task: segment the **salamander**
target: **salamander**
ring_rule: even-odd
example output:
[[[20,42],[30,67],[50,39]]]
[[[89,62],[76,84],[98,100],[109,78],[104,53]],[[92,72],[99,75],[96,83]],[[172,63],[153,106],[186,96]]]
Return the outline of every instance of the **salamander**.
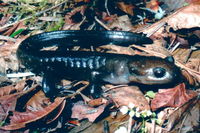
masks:
[[[93,97],[98,97],[101,93],[101,89],[97,85],[104,83],[119,84],[123,84],[136,83],[149,85],[162,84],[171,84],[179,78],[179,69],[174,63],[173,58],[169,57],[164,59],[157,57],[150,56],[130,55],[119,54],[103,53],[92,51],[80,51],[62,50],[64,48],[77,45],[82,46],[80,47],[99,46],[105,44],[110,44],[110,43],[123,46],[127,46],[134,43],[139,44],[152,43],[152,40],[139,34],[129,32],[119,31],[72,31],[59,31],[47,32],[31,36],[23,41],[19,46],[17,50],[17,56],[20,61],[26,68],[35,73],[39,75],[43,76],[42,88],[47,97],[51,98],[55,98],[61,90],[58,90],[55,85],[58,82],[62,79],[83,80],[87,80],[91,82],[90,92]],[[61,47],[61,50],[49,51],[47,50],[41,50],[50,46],[54,46]]]

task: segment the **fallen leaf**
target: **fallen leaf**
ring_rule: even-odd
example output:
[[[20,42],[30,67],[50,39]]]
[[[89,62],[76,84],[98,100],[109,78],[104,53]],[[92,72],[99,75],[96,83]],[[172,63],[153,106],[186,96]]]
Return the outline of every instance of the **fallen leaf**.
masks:
[[[47,106],[40,110],[34,111],[20,112],[14,111],[12,116],[10,116],[10,123],[4,126],[0,127],[0,129],[9,130],[14,130],[18,129],[23,128],[27,125],[26,124],[33,122],[42,118],[48,115],[49,114],[59,106],[60,106],[63,101],[66,98],[56,98],[54,102],[48,106]]]
[[[5,120],[8,115],[10,111],[14,111],[16,106],[17,98],[19,97],[15,96],[9,96],[11,97],[7,97],[5,98],[0,100],[0,106],[1,104],[0,109],[0,120],[1,122]]]
[[[135,107],[137,107],[141,110],[150,110],[149,104],[147,100],[146,99],[143,94],[138,87],[134,86],[125,86],[127,87],[122,87],[114,88],[108,92],[107,92],[106,96],[107,94],[114,102],[115,103],[119,106],[123,106],[123,105],[127,106],[131,103],[135,105]]]
[[[184,132],[184,130],[188,130],[189,131],[193,130],[194,127],[199,125],[198,120],[199,122],[200,117],[199,106],[200,108],[200,103],[198,99],[198,97],[194,97],[194,98],[190,100],[185,104],[182,106],[175,109],[169,110],[168,113],[166,120],[168,120],[167,127],[166,126],[167,131],[171,131],[172,129],[176,132],[181,130],[181,132]],[[187,126],[192,128],[190,128],[188,129]]]
[[[12,16],[11,14],[7,14],[3,16],[0,21],[0,26],[2,26],[6,24]],[[0,32],[1,32],[6,29],[2,29]]]
[[[190,85],[197,86],[198,84],[198,80],[193,76],[185,70],[182,70],[182,74],[183,76]]]
[[[119,8],[120,9],[124,12],[132,16],[134,15],[133,8],[134,10],[135,6],[131,4],[127,4],[123,2],[118,2],[117,5]]]
[[[112,21],[113,22],[108,23],[107,26],[108,27],[111,29],[116,29],[114,30],[118,29],[116,30],[128,31],[132,30],[133,27],[130,19],[128,16],[129,15],[124,15],[122,16],[113,18]]]
[[[196,3],[193,3],[188,6],[182,8],[174,13],[175,14],[170,15],[167,21],[168,24],[172,27],[173,27],[174,30],[180,29],[187,28],[199,27],[200,25],[200,2]]]
[[[185,103],[189,100],[197,95],[197,93],[191,90],[186,90],[185,84],[183,83],[180,84],[173,88],[167,89],[159,89],[159,91],[156,95],[155,97],[151,102],[151,108],[154,112],[157,108],[158,109],[162,107],[178,107]]]
[[[26,112],[32,112],[42,110],[47,106],[50,106],[48,105],[52,104],[49,99],[50,98],[48,98],[44,95],[43,91],[40,91],[33,95],[30,100],[26,103]],[[55,107],[57,108],[55,112],[51,115],[49,115],[44,119],[48,122],[46,123],[49,123],[53,121],[58,117],[59,117],[63,110],[65,106],[66,101],[63,101],[62,104],[60,104],[59,108]]]
[[[83,101],[78,101],[80,102],[75,103],[73,107],[72,108],[72,113],[71,118],[78,118],[76,119],[81,120],[87,118],[90,122],[94,122],[103,112],[106,106],[106,104],[104,104],[95,108],[93,107],[88,106],[86,103],[85,105]]]
[[[32,88],[30,87],[32,89],[27,89],[27,91],[23,91],[24,88],[27,87],[29,87],[27,86],[31,84],[27,84],[27,82],[28,80],[23,80],[21,81],[20,81],[16,84],[11,85],[3,87],[0,88],[0,100],[3,100],[8,97],[13,97],[21,95],[27,93],[27,92],[32,90],[33,88],[34,90],[34,85]],[[30,80],[32,79],[28,79]]]
[[[89,101],[88,100],[88,105],[92,106],[93,107],[103,105],[101,104],[106,104],[108,101],[106,99],[102,98],[97,98],[99,99],[93,99]]]
[[[14,27],[12,27],[6,31],[3,35],[5,35],[9,36],[14,32],[21,29],[26,29],[26,27],[23,23],[22,21],[14,25],[12,26]]]
[[[144,29],[139,32],[143,32],[145,34],[155,33],[153,34],[154,36],[158,36],[162,35],[165,29],[165,28],[162,27],[160,28],[159,29],[158,28],[160,24],[161,26],[163,23],[167,23],[169,26],[175,30],[182,29],[199,27],[200,25],[200,2],[194,2],[196,3],[192,3],[189,5],[181,8],[172,14],[153,24],[147,28]],[[156,32],[155,31],[155,29],[158,29]]]

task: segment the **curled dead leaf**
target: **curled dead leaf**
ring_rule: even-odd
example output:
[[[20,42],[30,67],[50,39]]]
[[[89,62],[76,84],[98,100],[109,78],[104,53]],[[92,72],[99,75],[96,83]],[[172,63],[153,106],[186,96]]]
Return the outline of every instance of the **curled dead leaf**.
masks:
[[[148,110],[150,109],[149,104],[147,100],[144,96],[142,92],[140,91],[138,87],[134,86],[125,86],[127,87],[122,87],[114,88],[108,92],[107,92],[106,96],[107,95],[119,106],[123,106],[123,105],[127,106],[131,103],[135,105],[135,107],[137,107],[141,110]]]
[[[159,108],[164,107],[178,107],[190,100],[192,98],[196,96],[197,96],[197,92],[190,90],[186,90],[186,87],[184,83],[182,83],[173,88],[167,89],[160,89],[158,93],[157,93],[155,97],[151,102],[151,108],[153,111]]]
[[[33,84],[32,88],[31,88],[26,91],[23,91],[23,88],[24,90],[26,86],[28,88],[28,85],[31,85],[27,83],[29,82],[29,80],[33,82],[35,82],[30,79],[28,80],[24,80],[20,81],[16,84],[7,86],[0,88],[0,100],[4,100],[5,98],[15,96],[13,97],[18,96],[19,96],[24,94],[28,92],[29,91],[31,91],[35,87],[33,83],[32,86]]]
[[[65,98],[56,98],[54,102],[51,104],[42,108],[42,109],[34,111],[29,111],[31,110],[24,112],[20,112],[14,111],[12,116],[10,116],[10,123],[5,125],[5,126],[0,127],[0,129],[7,130],[14,130],[18,129],[23,128],[27,125],[26,124],[33,122],[42,118],[45,116],[46,116],[56,109],[57,107],[61,105],[61,104]]]
[[[91,107],[86,104],[82,101],[78,101],[80,102],[75,103],[73,107],[72,108],[72,113],[71,118],[78,118],[76,119],[81,120],[87,118],[90,122],[94,122],[103,112],[106,106],[106,104],[104,104],[95,108],[93,107]]]

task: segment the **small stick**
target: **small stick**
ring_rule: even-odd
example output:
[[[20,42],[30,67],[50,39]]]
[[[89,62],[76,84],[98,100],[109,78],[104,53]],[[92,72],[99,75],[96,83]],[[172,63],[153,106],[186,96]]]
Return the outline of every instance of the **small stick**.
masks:
[[[12,37],[0,35],[0,40],[4,40],[9,41],[16,42],[16,39],[12,38]]]
[[[166,22],[162,22],[160,23],[154,28],[152,32],[148,33],[147,33],[146,37],[150,37],[152,35],[162,27],[166,24]]]
[[[102,22],[95,16],[96,17],[94,17],[97,22],[103,27],[108,30],[112,30],[109,28]]]
[[[174,38],[167,49],[168,50],[170,50],[171,47],[174,43],[176,39],[177,38]]]
[[[172,53],[177,49],[180,44],[180,42],[176,43],[176,44],[170,51],[170,53]]]
[[[110,12],[109,12],[108,8],[107,4],[108,6],[108,0],[105,0],[105,8],[108,15],[110,16]]]
[[[128,123],[128,129],[127,133],[131,133],[132,125],[132,117],[130,115]]]

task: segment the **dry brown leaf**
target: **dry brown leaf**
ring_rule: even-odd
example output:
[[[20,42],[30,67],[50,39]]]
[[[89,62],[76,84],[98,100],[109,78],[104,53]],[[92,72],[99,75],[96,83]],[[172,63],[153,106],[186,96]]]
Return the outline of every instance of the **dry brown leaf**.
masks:
[[[20,29],[26,29],[26,27],[23,23],[22,21],[14,25],[10,28],[4,33],[2,34],[5,35],[10,36],[12,33]]]
[[[35,111],[43,109],[44,107],[49,105],[52,103],[48,100],[50,99],[46,97],[42,91],[40,91],[38,92],[32,96],[26,104],[26,111]]]
[[[78,7],[74,9],[69,13],[68,12],[65,16],[65,23],[62,29],[65,30],[80,30],[80,24],[81,22],[74,22],[73,18],[72,20],[72,15],[73,17],[76,13],[80,13],[82,16],[84,14],[86,7],[87,6],[81,6],[79,7]],[[82,22],[83,20],[84,20],[83,18]]]
[[[8,114],[10,111],[14,111],[16,106],[17,98],[19,97],[15,96],[9,96],[11,97],[7,97],[5,98],[0,100],[0,106],[1,104],[0,109],[0,120],[1,122],[5,120],[8,115]]]
[[[198,58],[196,59],[191,59],[187,62],[186,66],[192,69],[198,71],[196,72],[200,72],[200,59]]]
[[[10,124],[0,127],[0,129],[9,130],[14,130],[22,128],[26,126],[26,124],[33,122],[42,118],[45,116],[46,116],[54,110],[59,106],[60,106],[63,101],[66,98],[56,98],[54,102],[48,106],[47,106],[40,110],[35,111],[19,112],[13,112],[13,114],[14,115],[10,116]]]
[[[107,50],[110,50],[106,52],[110,53],[114,53],[123,54],[131,55],[135,54],[135,51],[132,49],[128,47],[124,47],[110,44],[108,45],[106,45],[100,46],[100,49]]]
[[[88,100],[88,105],[92,106],[93,107],[103,105],[101,104],[106,104],[108,101],[106,99],[102,98],[97,98],[99,99],[93,99],[89,101]]]
[[[172,17],[168,18],[167,23],[172,27],[173,27],[174,30],[185,28],[187,28],[200,27],[200,2],[196,2],[198,3],[193,3],[188,6],[184,7],[180,10],[179,10],[172,15]]]
[[[188,81],[189,84],[194,86],[198,84],[198,82],[196,78],[190,74],[185,70],[182,70],[182,74],[184,78]]]
[[[7,14],[3,16],[0,21],[0,26],[2,26],[6,24],[8,22],[12,15],[11,14]],[[0,32],[2,32],[1,30]],[[1,10],[0,9],[0,11],[1,11]]]
[[[0,57],[5,57],[9,56],[14,53],[16,53],[16,51],[19,45],[22,41],[28,37],[29,36],[21,36],[17,38],[15,42],[7,42],[3,45],[1,46],[0,51]]]
[[[182,106],[177,108],[174,110],[167,111],[169,112],[168,117],[165,119],[168,120],[168,123],[166,128],[168,132],[169,131],[174,130],[176,132],[182,130],[181,132],[185,132],[183,131],[186,130],[190,131],[196,126],[198,126],[198,122],[200,117],[199,111],[200,103],[197,97],[195,97]],[[188,126],[192,128],[190,128],[186,127]]]
[[[154,36],[158,36],[163,33],[164,29],[163,27],[156,31],[155,34],[154,32],[156,28],[157,28],[159,24],[166,23],[175,30],[186,28],[189,28],[200,27],[200,2],[196,2],[181,8],[172,14],[153,24],[149,27],[142,30],[140,32],[147,34],[154,33],[154,34]]]
[[[151,109],[154,110],[155,110],[162,107],[178,107],[185,103],[192,98],[196,96],[197,96],[197,92],[195,92],[191,90],[186,90],[185,85],[186,84],[182,83],[173,88],[167,89],[159,89],[159,91],[156,95],[155,97],[151,102]]]
[[[131,4],[126,4],[123,2],[118,2],[117,5],[119,8],[120,9],[126,13],[132,16],[134,15],[133,8],[134,10],[135,6]]]
[[[134,86],[125,86],[127,87],[122,87],[114,88],[108,92],[107,93],[109,94],[105,94],[109,97],[119,106],[123,106],[123,105],[127,106],[131,103],[132,103],[141,110],[148,110],[150,109],[148,101],[146,99],[143,94],[139,89],[138,87]]]
[[[112,21],[113,22],[111,22],[105,26],[109,27],[108,28],[117,30],[128,31],[132,30],[133,27],[130,19],[127,15],[123,15],[123,16],[113,18]]]
[[[47,98],[43,92],[44,91],[40,91],[33,95],[30,100],[26,103],[26,112],[31,111],[29,112],[43,110],[45,107],[50,105],[51,103],[49,99],[50,98]],[[53,115],[48,115],[47,119],[46,117],[47,123],[49,123],[55,120],[62,112],[65,106],[65,102],[66,104],[65,100],[59,107],[60,108],[56,110],[56,113],[51,114]]]
[[[27,92],[32,90],[33,89],[35,88],[33,87],[30,89],[26,91],[23,91],[23,90],[27,85],[27,83],[25,83],[29,80],[23,80],[21,81],[20,81],[16,84],[7,86],[0,88],[0,100],[3,100],[7,98],[7,97],[11,97],[20,96],[23,94],[27,93]]]
[[[151,1],[146,3],[146,8],[148,8],[154,11],[158,11],[159,7],[159,3],[158,0],[151,0]]]
[[[98,107],[94,108],[89,106],[83,103],[85,102],[82,101],[78,101],[80,102],[75,103],[73,107],[72,108],[72,113],[71,118],[78,118],[76,119],[81,120],[87,118],[89,118],[87,119],[91,122],[94,122],[103,112],[106,106],[106,104],[104,104]]]

